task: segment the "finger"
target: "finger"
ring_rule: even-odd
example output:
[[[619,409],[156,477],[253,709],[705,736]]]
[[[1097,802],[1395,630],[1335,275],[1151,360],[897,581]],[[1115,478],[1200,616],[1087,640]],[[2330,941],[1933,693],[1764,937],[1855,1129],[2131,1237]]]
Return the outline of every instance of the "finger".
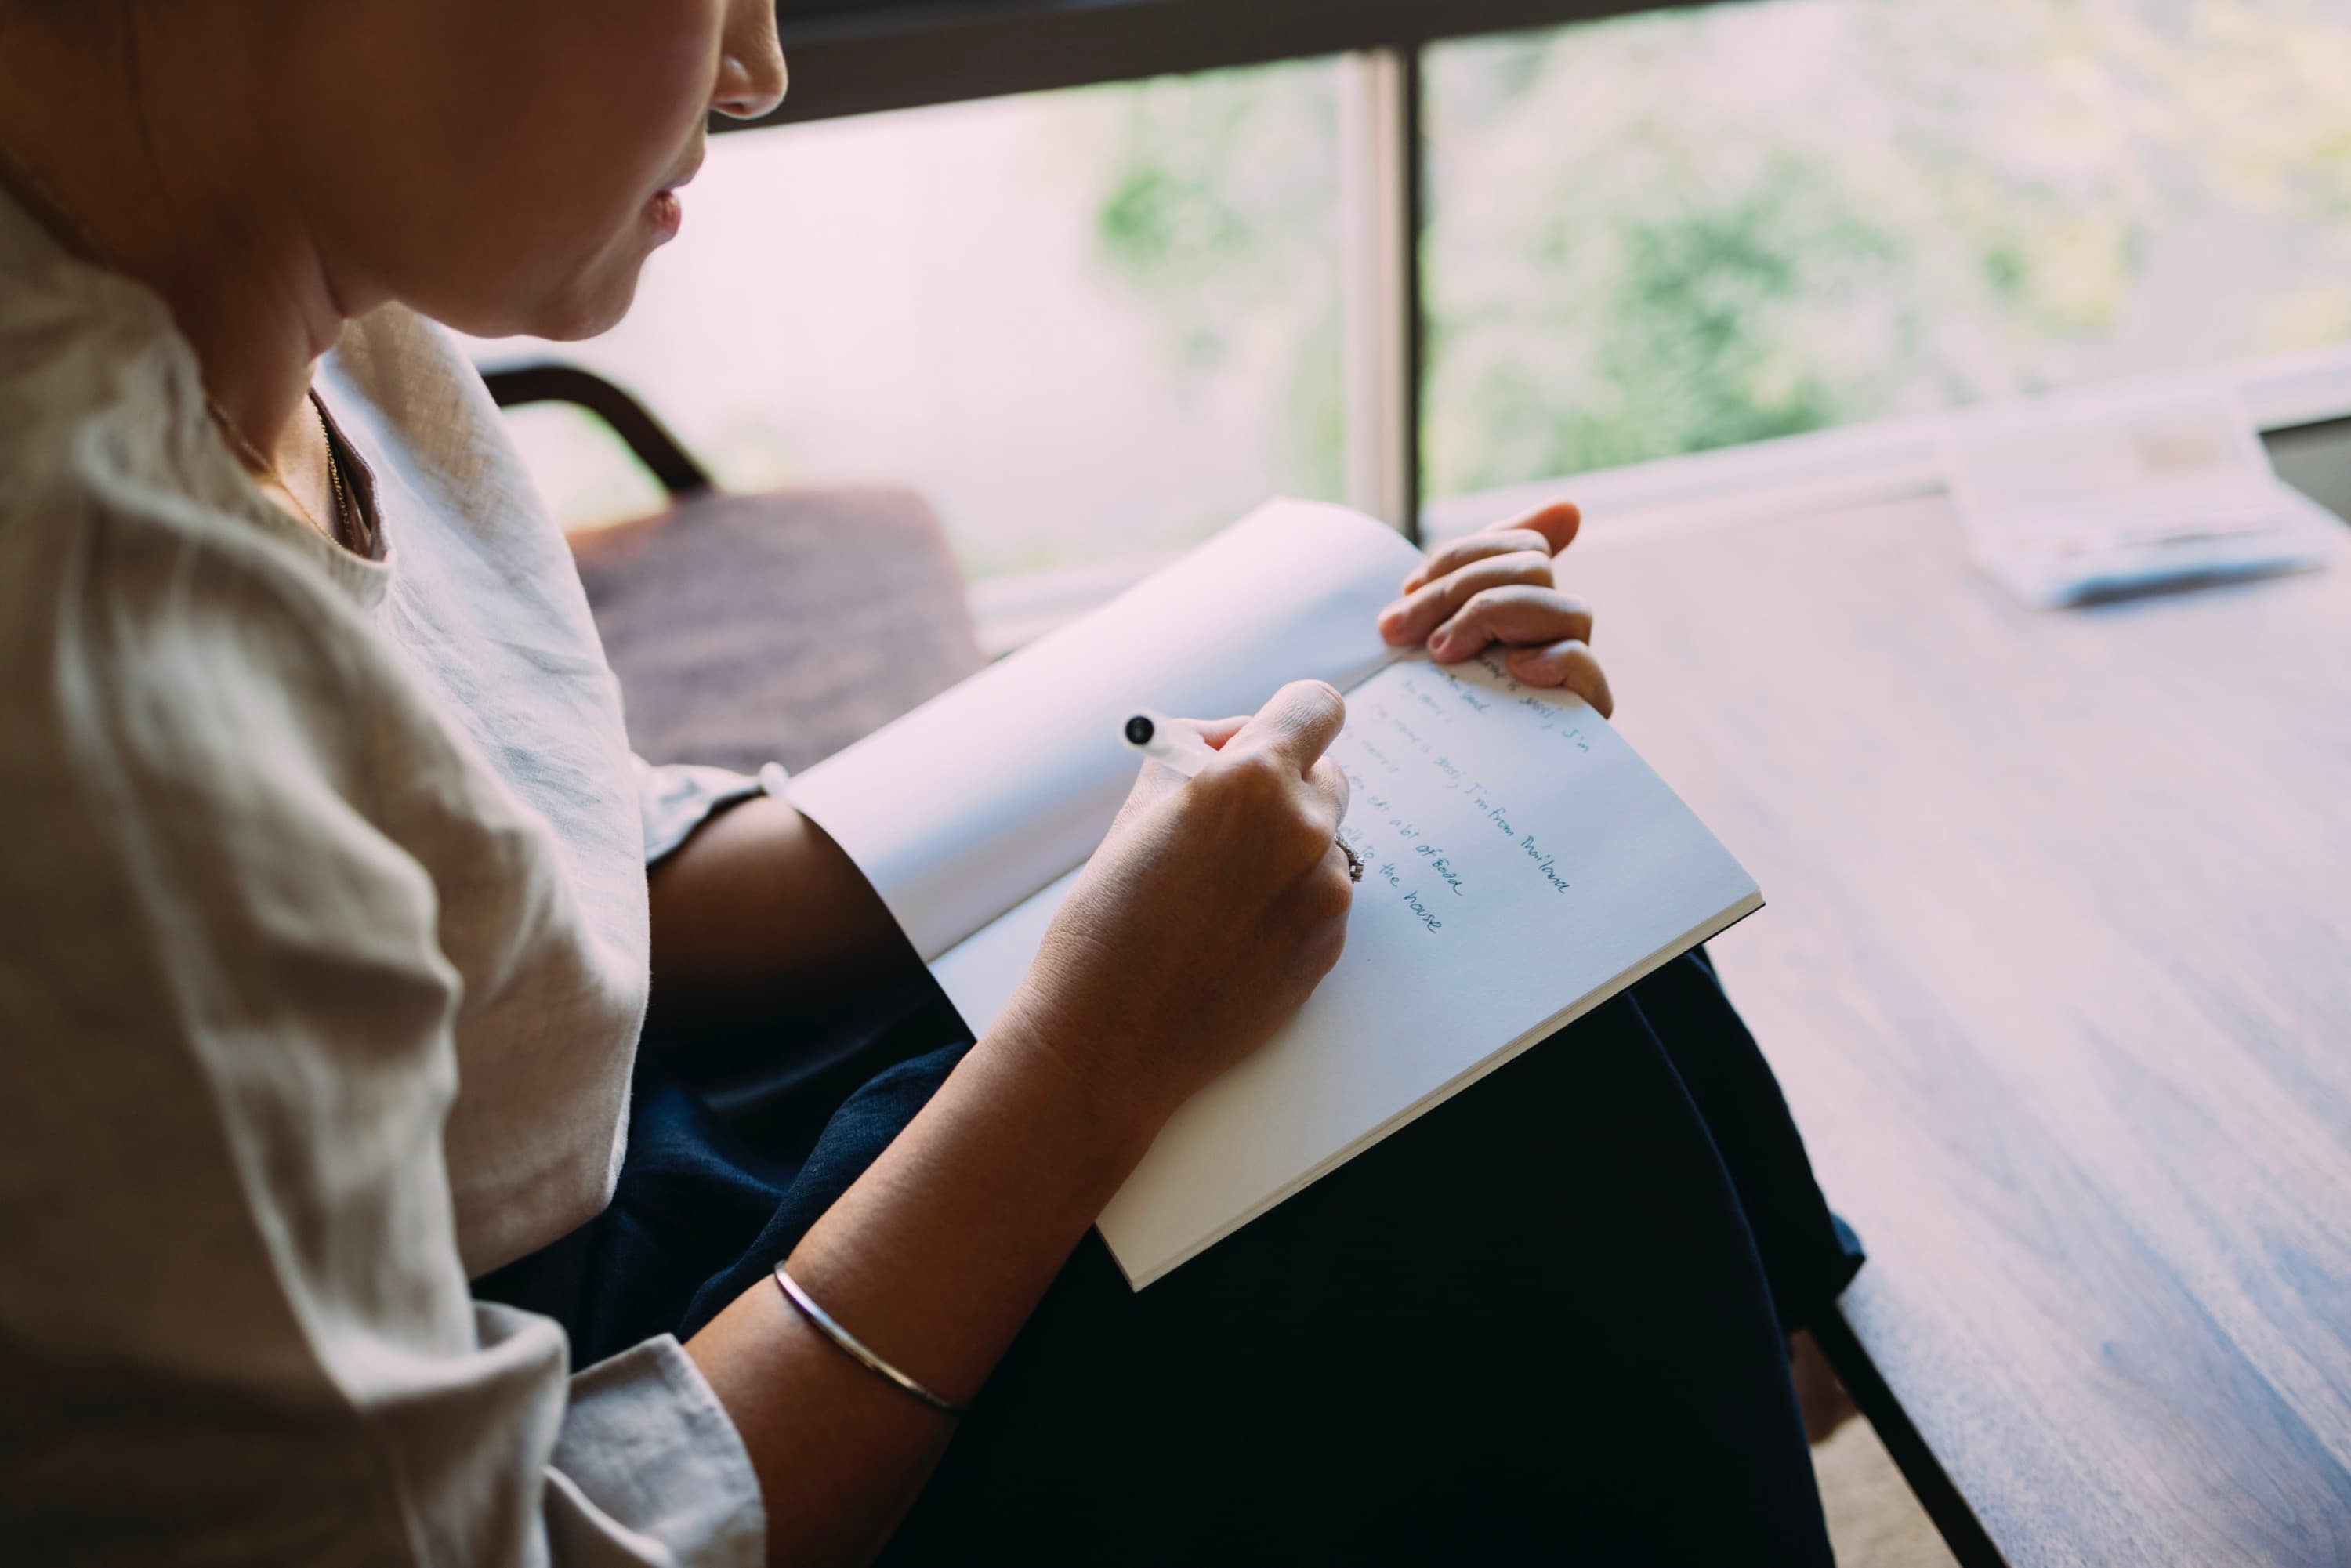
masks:
[[[1520,516],[1503,519],[1442,545],[1405,581],[1403,591],[1407,592],[1437,579],[1458,566],[1488,555],[1523,549],[1537,549],[1552,556],[1564,550],[1580,531],[1581,511],[1573,503],[1562,500],[1546,504]]]
[[[1478,593],[1517,584],[1535,585],[1548,590],[1553,584],[1552,557],[1540,550],[1526,550],[1475,560],[1392,603],[1382,614],[1377,625],[1384,639],[1393,646],[1415,646]]]
[[[1491,589],[1474,595],[1428,637],[1428,650],[1439,662],[1458,662],[1471,657],[1494,641],[1531,647],[1569,639],[1589,643],[1593,630],[1593,612],[1584,601],[1549,586],[1514,585]]]
[[[1573,502],[1560,500],[1545,504],[1522,516],[1499,526],[1506,528],[1531,530],[1543,536],[1549,543],[1550,553],[1556,555],[1565,550],[1580,531],[1582,513]]]
[[[1334,841],[1317,869],[1322,883],[1330,916],[1343,924],[1352,905],[1360,880],[1352,869],[1354,864],[1343,846]]]
[[[1239,716],[1214,720],[1185,720],[1198,731],[1204,740],[1213,748],[1222,748],[1249,721],[1249,716]]]
[[[1290,885],[1283,897],[1293,908],[1287,912],[1298,928],[1314,933],[1299,956],[1299,977],[1311,984],[1329,973],[1343,954],[1347,934],[1347,920],[1357,889],[1348,871],[1344,852],[1334,842],[1324,847],[1321,858]]]
[[[1351,785],[1343,770],[1328,757],[1318,759],[1306,775],[1306,781],[1327,810],[1327,827],[1334,838],[1346,811],[1351,797]]]
[[[1543,646],[1513,648],[1506,656],[1506,665],[1513,676],[1527,685],[1560,687],[1574,692],[1605,717],[1613,716],[1613,696],[1604,670],[1587,643],[1577,639],[1564,639]]]
[[[1519,552],[1552,554],[1547,537],[1531,529],[1501,527],[1461,536],[1437,547],[1405,580],[1399,592],[1407,594],[1473,561]]]
[[[1227,758],[1263,755],[1277,758],[1301,779],[1322,757],[1344,724],[1345,703],[1334,687],[1322,681],[1297,681],[1284,686],[1220,748]]]

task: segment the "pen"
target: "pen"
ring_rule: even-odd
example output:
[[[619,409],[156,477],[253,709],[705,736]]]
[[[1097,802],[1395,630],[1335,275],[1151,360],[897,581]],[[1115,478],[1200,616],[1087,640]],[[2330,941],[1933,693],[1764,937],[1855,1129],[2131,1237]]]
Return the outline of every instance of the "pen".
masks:
[[[1134,715],[1123,723],[1123,737],[1127,744],[1145,756],[1158,760],[1187,778],[1193,777],[1218,755],[1192,727],[1147,709]]]
[[[1132,747],[1144,756],[1160,761],[1189,779],[1219,755],[1192,727],[1148,709],[1131,716],[1123,725],[1123,738]],[[1335,841],[1347,863],[1350,882],[1361,883],[1366,864],[1361,853],[1343,836]]]

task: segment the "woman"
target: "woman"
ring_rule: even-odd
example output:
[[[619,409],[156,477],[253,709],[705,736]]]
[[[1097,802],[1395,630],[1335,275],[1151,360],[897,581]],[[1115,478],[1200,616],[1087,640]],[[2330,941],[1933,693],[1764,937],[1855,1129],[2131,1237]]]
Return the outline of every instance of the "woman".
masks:
[[[1332,691],[1301,683],[1210,732],[1228,758],[1184,790],[1146,773],[1001,1024],[961,1040],[856,868],[786,804],[748,784],[633,766],[577,581],[470,371],[439,329],[582,337],[620,318],[648,253],[676,232],[708,112],[757,117],[785,89],[768,0],[0,0],[0,777],[21,830],[5,858],[0,1072],[0,1528],[35,1560],[625,1563],[1458,1553],[1463,1549],[1825,1559],[1780,1339],[1849,1271],[1762,1064],[1696,958],[1663,975],[1140,1297],[1117,1285],[1087,1228],[1175,1105],[1269,1036],[1336,957],[1347,904]],[[1572,507],[1440,552],[1382,622],[1390,639],[1457,659],[1501,641],[1519,674],[1607,700],[1583,609],[1552,585]],[[791,1067],[760,1120],[710,1094],[707,1056],[636,1051],[652,972],[664,1012]],[[569,1376],[564,1325],[491,1297],[539,1301],[602,1359]]]

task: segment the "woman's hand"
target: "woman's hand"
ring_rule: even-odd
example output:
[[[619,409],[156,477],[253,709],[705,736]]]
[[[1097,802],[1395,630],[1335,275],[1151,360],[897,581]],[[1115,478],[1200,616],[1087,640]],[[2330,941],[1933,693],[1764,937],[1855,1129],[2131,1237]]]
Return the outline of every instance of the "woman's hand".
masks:
[[[1563,686],[1582,696],[1604,716],[1613,713],[1613,700],[1604,674],[1590,649],[1593,615],[1585,601],[1561,591],[1554,583],[1554,559],[1571,545],[1580,528],[1581,513],[1573,503],[1558,502],[1442,545],[1402,585],[1401,597],[1383,611],[1377,625],[1390,645],[1406,647],[1424,643],[1438,664],[1465,662],[1496,643],[1508,648],[1504,662],[1512,675],[1528,685]]]
[[[1343,724],[1343,699],[1321,681],[1286,685],[1254,716],[1200,727],[1221,755],[1187,785],[1162,764],[1148,764],[1118,820],[1061,908],[1007,1019],[1018,1020],[1010,1037],[1043,1043],[1118,1115],[1130,1116],[1148,1134],[1189,1094],[1262,1043],[1301,1003],[1340,956],[1353,890],[1344,856],[1333,841],[1349,793],[1344,775],[1322,755]]]

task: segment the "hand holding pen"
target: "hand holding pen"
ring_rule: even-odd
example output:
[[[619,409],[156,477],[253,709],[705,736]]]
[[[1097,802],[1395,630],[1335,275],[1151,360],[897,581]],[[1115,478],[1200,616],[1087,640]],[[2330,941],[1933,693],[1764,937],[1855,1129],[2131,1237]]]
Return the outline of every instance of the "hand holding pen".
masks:
[[[1138,710],[1125,721],[1121,734],[1127,744],[1146,758],[1160,762],[1187,779],[1196,777],[1220,755],[1198,727],[1185,721],[1171,718],[1152,709]],[[1341,838],[1334,841],[1347,862],[1350,883],[1361,883],[1364,864],[1353,848]]]

